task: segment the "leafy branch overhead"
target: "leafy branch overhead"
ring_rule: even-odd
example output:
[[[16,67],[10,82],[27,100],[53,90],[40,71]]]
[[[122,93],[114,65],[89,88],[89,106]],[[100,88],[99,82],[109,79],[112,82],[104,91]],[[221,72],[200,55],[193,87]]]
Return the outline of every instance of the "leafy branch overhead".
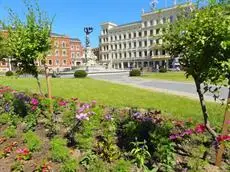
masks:
[[[41,12],[37,3],[33,7],[29,1],[25,1],[25,5],[27,9],[27,12],[25,17],[25,21],[21,19],[9,8],[9,23],[5,25],[6,30],[8,31],[8,35],[7,44],[11,51],[11,56],[18,66],[19,70],[23,73],[29,73],[36,77],[38,76],[38,72],[36,64],[36,61],[40,60],[44,61],[47,53],[51,47],[50,35],[52,26],[52,22],[42,11]]]

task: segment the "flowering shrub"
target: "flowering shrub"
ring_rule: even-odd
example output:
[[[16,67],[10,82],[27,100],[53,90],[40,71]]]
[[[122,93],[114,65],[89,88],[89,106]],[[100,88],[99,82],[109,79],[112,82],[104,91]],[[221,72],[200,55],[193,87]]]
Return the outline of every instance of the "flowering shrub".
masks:
[[[26,161],[31,159],[32,155],[30,151],[28,150],[30,149],[24,148],[20,149],[17,149],[16,152],[17,154],[16,159],[19,160],[26,160]]]

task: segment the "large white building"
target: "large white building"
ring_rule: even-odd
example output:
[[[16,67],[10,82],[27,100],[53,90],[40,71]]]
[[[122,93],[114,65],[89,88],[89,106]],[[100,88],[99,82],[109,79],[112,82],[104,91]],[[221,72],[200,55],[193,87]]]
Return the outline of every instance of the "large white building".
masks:
[[[150,70],[150,71],[164,67],[166,68],[171,67],[171,62],[169,54],[162,48],[162,41],[161,36],[164,31],[166,26],[168,22],[173,22],[176,18],[179,13],[182,9],[190,9],[192,5],[191,3],[180,5],[174,5],[173,7],[156,10],[152,10],[149,12],[142,12],[141,19],[140,21],[119,25],[115,24],[111,22],[106,22],[101,25],[101,33],[99,38],[100,46],[100,63],[109,67],[120,69],[131,68],[138,68],[143,67]]]

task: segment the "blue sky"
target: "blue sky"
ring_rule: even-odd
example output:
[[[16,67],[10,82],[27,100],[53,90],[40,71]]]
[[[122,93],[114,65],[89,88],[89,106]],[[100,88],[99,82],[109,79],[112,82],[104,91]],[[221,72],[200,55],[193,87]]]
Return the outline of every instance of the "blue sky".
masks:
[[[50,17],[55,16],[53,27],[53,32],[64,34],[74,38],[77,37],[82,41],[83,45],[85,45],[83,28],[86,26],[91,26],[94,28],[94,32],[91,35],[91,47],[98,47],[98,37],[100,33],[100,24],[104,22],[109,21],[113,22],[117,24],[123,24],[129,22],[137,21],[141,19],[140,17],[142,9],[146,11],[150,10],[150,0],[39,0],[39,3],[42,10],[47,12]],[[0,20],[6,20],[8,15],[7,12],[7,8],[13,9],[19,16],[23,16],[25,12],[24,6],[21,0],[0,0]],[[165,0],[158,0],[158,7],[161,8],[165,6]],[[168,6],[171,5],[173,0],[168,0]]]

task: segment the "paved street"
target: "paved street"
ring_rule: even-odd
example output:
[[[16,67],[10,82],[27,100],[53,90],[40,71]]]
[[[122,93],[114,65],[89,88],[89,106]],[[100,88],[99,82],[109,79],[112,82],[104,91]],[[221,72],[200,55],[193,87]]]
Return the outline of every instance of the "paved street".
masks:
[[[187,83],[170,81],[160,80],[154,80],[137,78],[129,77],[127,71],[126,73],[118,74],[100,74],[90,75],[89,77],[100,80],[103,80],[115,83],[124,84],[155,91],[173,94],[188,97],[194,99],[198,99],[198,98],[195,86],[193,83]],[[221,93],[221,97],[226,98],[227,97],[228,89],[226,88],[222,88]],[[206,100],[210,101],[214,101],[214,100],[210,93],[206,93],[206,97],[205,95]]]

